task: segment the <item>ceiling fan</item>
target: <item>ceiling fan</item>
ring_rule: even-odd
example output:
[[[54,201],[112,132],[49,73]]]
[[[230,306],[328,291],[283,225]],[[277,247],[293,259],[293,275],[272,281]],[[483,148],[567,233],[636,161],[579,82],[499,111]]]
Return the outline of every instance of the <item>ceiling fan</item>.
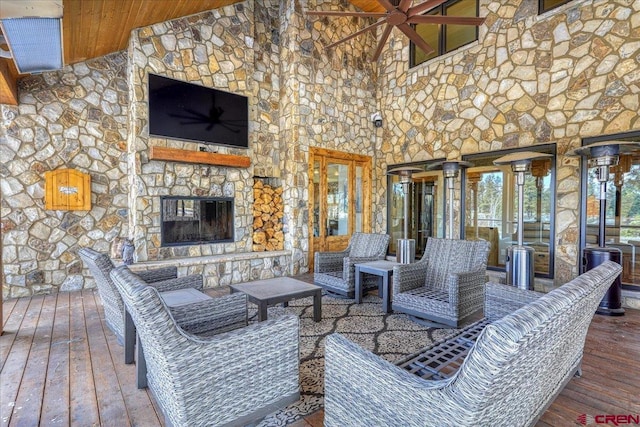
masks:
[[[400,0],[397,6],[393,4],[388,0],[376,0],[387,11],[382,13],[370,12],[324,11],[307,11],[307,15],[318,16],[335,16],[344,17],[353,16],[365,18],[380,18],[378,21],[344,38],[326,46],[326,48],[331,48],[366,32],[371,31],[383,24],[387,24],[372,58],[373,62],[377,61],[388,38],[393,28],[396,27],[401,31],[417,46],[427,54],[434,51],[414,29],[410,24],[434,24],[457,25],[468,25],[479,26],[484,23],[485,18],[475,17],[463,17],[422,14],[442,4],[448,0],[427,0],[412,7],[413,0]]]

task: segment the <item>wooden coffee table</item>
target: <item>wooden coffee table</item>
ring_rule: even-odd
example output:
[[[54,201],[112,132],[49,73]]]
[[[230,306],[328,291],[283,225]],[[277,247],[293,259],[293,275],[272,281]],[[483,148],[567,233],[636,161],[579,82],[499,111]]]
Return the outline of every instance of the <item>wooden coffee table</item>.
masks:
[[[280,303],[286,304],[290,300],[311,296],[313,296],[314,316],[314,321],[318,323],[321,319],[321,306],[322,288],[305,282],[288,277],[279,277],[270,279],[230,285],[231,292],[242,292],[246,294],[249,302],[255,303],[258,307],[258,320],[263,321],[267,319],[267,307]]]

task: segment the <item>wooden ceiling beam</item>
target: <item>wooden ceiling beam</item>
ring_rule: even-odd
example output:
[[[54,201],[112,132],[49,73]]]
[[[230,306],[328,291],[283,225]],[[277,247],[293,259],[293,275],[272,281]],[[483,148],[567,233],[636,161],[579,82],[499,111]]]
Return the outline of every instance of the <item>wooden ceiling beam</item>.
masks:
[[[17,71],[14,71],[15,68],[10,60],[3,58],[0,61],[0,104],[18,105],[17,80]]]

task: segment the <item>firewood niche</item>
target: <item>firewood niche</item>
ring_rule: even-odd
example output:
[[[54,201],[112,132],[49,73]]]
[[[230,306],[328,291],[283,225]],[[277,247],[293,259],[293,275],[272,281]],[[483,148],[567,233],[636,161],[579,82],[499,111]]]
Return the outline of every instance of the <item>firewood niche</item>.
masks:
[[[254,198],[253,213],[253,252],[282,250],[284,247],[283,219],[284,213],[284,206],[282,198],[282,186],[276,182],[278,178],[271,178],[255,177],[253,187]]]

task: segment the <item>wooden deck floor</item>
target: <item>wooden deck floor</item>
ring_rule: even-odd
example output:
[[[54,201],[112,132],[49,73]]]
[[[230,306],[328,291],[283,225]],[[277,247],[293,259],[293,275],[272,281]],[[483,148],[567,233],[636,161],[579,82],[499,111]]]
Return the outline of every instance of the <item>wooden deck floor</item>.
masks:
[[[165,422],[148,391],[136,389],[134,366],[123,364],[123,350],[105,324],[100,298],[94,290],[8,300],[3,303],[4,333],[0,338],[0,425],[21,426],[93,426],[162,426]],[[583,377],[573,379],[541,419],[538,426],[555,426],[578,425],[577,417],[582,414],[640,414],[640,311],[629,309],[624,317],[595,316],[588,335],[583,364]],[[298,427],[322,425],[323,415],[321,411],[293,424]]]

